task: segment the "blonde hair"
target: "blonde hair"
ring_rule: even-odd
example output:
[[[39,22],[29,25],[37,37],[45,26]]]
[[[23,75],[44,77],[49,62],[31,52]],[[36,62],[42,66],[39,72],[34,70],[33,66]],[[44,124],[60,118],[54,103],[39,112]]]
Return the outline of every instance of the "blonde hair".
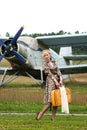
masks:
[[[50,53],[49,49],[46,49],[42,51],[42,56],[44,56],[46,54],[50,54]]]

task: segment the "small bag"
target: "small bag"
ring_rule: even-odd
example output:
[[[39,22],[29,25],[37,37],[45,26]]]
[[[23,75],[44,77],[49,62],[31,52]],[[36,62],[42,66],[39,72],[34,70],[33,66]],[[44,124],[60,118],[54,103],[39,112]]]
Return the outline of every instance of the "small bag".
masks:
[[[60,89],[54,89],[56,90],[52,90],[51,93],[51,98],[52,106],[61,106],[62,104],[61,100],[61,96]],[[68,101],[68,103],[71,103],[71,93],[69,88],[64,88],[66,89],[66,93]]]

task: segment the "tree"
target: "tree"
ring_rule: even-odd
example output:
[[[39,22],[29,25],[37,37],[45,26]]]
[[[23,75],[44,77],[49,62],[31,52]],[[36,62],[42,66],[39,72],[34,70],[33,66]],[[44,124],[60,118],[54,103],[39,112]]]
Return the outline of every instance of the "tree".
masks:
[[[76,34],[80,34],[79,33],[78,29],[77,31],[75,31]]]
[[[10,37],[10,35],[7,31],[5,35],[6,37]]]

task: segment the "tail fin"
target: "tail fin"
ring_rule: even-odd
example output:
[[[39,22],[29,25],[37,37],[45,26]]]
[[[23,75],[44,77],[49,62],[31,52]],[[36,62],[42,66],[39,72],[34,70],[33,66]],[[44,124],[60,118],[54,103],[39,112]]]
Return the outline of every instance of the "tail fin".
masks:
[[[65,57],[70,56],[72,55],[72,47],[61,47],[60,50],[59,55],[63,56],[67,56]],[[65,59],[67,65],[71,65],[72,63],[72,61],[68,60]]]
[[[63,56],[67,56],[72,55],[72,47],[61,47],[60,50],[59,55]]]
[[[55,60],[57,65],[59,68],[62,67],[67,66],[67,63],[63,56],[58,54],[53,50],[50,48],[49,49],[51,53],[51,57],[52,55],[53,60]],[[69,77],[69,75],[63,75],[63,79],[65,79]],[[62,48],[61,51],[62,53],[64,51],[65,53],[64,49],[62,52]],[[67,52],[67,51],[66,50],[66,52]]]

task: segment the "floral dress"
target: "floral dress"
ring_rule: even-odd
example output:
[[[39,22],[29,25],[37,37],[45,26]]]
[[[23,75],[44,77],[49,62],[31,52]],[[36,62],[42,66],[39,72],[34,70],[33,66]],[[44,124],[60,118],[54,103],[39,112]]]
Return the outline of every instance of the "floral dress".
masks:
[[[56,87],[53,80],[52,81],[52,77],[55,76],[56,79],[59,80],[59,78],[61,75],[61,73],[56,64],[55,61],[51,61],[51,63],[54,65],[52,65],[48,62],[44,61],[43,63],[43,67],[44,73],[45,73],[47,77],[46,78],[46,85],[44,97],[44,104],[47,104],[49,101],[51,104],[51,91],[55,89]]]

